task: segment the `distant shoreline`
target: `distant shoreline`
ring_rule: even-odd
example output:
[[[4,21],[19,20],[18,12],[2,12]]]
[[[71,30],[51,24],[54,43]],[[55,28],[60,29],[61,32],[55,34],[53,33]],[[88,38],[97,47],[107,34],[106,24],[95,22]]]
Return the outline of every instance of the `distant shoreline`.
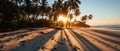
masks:
[[[99,28],[110,29],[116,30],[120,30],[120,25],[100,25],[96,26],[90,26],[93,28]]]

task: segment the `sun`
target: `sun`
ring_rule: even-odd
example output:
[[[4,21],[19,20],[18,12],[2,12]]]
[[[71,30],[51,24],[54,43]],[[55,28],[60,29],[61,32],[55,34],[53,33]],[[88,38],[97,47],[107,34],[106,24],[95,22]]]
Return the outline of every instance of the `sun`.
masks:
[[[63,21],[61,22],[66,23],[67,22],[67,18],[65,17],[62,16],[64,15],[60,15],[58,18],[58,21]]]

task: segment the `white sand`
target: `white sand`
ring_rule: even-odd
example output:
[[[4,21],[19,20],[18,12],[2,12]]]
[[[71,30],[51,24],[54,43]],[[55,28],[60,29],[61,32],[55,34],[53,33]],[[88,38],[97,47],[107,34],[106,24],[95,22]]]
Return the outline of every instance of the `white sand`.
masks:
[[[49,28],[35,28],[31,29],[24,29],[15,31],[0,33],[0,50],[7,51],[120,51],[120,35],[119,37],[120,33],[118,31],[108,30],[95,29],[89,28],[77,28],[71,29],[57,30]]]

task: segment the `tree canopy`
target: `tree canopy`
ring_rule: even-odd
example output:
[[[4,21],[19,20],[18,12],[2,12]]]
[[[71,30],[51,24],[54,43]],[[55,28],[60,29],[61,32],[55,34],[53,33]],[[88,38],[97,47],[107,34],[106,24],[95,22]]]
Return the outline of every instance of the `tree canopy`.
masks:
[[[57,21],[59,16],[62,15],[68,19],[68,21],[72,19],[72,18],[77,16],[80,15],[81,12],[80,11],[79,5],[81,4],[80,0],[54,0],[54,3],[50,7],[47,0],[1,0],[0,3],[0,28],[10,28],[25,27],[39,27],[47,25],[48,27],[48,25],[51,26],[49,25],[53,23],[51,22]],[[92,19],[92,15],[89,15],[89,19]],[[84,18],[81,19],[84,20]]]

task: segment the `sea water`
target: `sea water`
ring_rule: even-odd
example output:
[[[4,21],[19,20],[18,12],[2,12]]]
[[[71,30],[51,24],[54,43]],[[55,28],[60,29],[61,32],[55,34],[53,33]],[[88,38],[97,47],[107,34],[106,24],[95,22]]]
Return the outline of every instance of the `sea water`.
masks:
[[[120,31],[120,25],[101,25],[97,26],[91,26],[94,28],[98,28],[111,30],[115,30]]]

